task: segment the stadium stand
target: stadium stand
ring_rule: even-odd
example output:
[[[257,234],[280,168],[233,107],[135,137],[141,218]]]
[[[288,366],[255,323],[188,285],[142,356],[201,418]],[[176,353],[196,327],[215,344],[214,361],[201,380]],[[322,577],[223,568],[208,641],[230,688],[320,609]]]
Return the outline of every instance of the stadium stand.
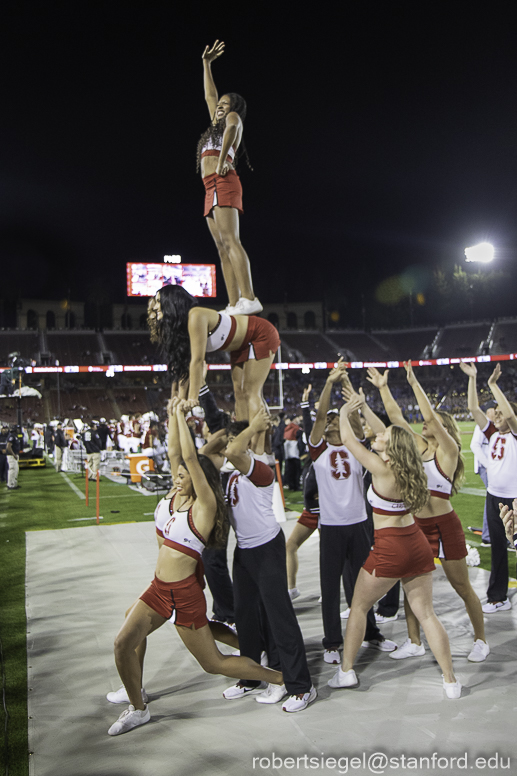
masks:
[[[336,360],[336,350],[325,334],[318,332],[306,332],[282,331],[280,333],[282,344],[282,359],[294,362],[298,361],[319,362]],[[291,353],[293,357],[289,357]]]
[[[146,329],[145,331],[135,331],[126,333],[111,331],[104,331],[103,336],[107,351],[111,352],[112,363],[117,364],[133,364],[158,363],[162,361],[158,357],[156,347],[150,342],[149,333]]]
[[[406,360],[410,358],[414,359],[423,357],[425,349],[431,345],[438,331],[437,327],[414,330],[372,331],[372,335],[386,348],[384,359],[388,358],[396,360]]]
[[[94,365],[99,363],[100,352],[101,348],[96,332],[69,331],[57,332],[52,331],[46,333],[46,338],[48,350],[51,355],[51,363],[57,360],[62,364],[75,365]]]
[[[493,329],[491,340],[490,353],[496,355],[504,353],[517,353],[517,321],[513,321],[506,321],[496,322]]]
[[[441,330],[437,344],[432,353],[433,358],[469,356],[479,354],[483,343],[486,339],[490,330],[490,322],[478,323],[460,324],[453,326],[448,326]]]
[[[40,344],[38,332],[32,331],[20,332],[22,331],[0,331],[0,366],[7,366],[7,357],[9,353],[15,352],[19,352],[23,358],[38,360],[40,348]]]

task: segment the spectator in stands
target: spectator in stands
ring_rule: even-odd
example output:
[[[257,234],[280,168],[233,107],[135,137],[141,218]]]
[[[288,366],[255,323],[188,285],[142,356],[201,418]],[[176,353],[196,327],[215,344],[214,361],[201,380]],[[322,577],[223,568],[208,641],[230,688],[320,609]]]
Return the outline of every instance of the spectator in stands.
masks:
[[[53,441],[55,453],[55,466],[57,472],[62,471],[62,463],[63,451],[67,446],[67,441],[64,434],[62,425],[59,421],[53,435]]]
[[[7,451],[7,442],[9,435],[9,429],[6,423],[2,423],[0,434],[0,482],[7,482],[8,476]]]
[[[512,504],[517,495],[517,406],[509,402],[498,384],[502,372],[499,362],[488,381],[488,385],[497,404],[494,422],[490,422],[479,407],[477,392],[477,369],[474,363],[462,362],[459,367],[469,377],[468,390],[468,405],[475,421],[489,441],[487,463],[487,516],[491,547],[491,571],[487,595],[487,602],[483,607],[484,613],[493,613],[511,609],[511,603],[507,596],[508,586],[508,567],[507,544],[504,526],[499,517],[501,504],[512,508]]]
[[[82,440],[86,450],[88,465],[88,480],[96,480],[98,470],[100,466],[101,450],[101,441],[96,428],[96,424],[94,420],[91,428],[86,425],[83,429],[82,435]]]

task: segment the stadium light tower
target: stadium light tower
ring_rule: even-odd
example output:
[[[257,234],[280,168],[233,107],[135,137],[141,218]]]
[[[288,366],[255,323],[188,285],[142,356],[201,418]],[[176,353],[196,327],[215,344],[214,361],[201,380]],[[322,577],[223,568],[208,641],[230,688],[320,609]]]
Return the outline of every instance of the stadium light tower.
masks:
[[[494,246],[487,242],[483,242],[475,246],[465,248],[465,255],[467,263],[468,262],[490,263],[494,258]]]

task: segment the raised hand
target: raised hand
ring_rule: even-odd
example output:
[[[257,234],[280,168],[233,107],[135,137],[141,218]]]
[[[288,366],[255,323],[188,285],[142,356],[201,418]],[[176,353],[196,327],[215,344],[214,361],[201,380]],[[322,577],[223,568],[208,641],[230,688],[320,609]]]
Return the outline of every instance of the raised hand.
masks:
[[[305,402],[309,400],[309,397],[312,390],[312,384],[308,384],[304,389],[302,395],[302,402]]]
[[[206,46],[204,51],[202,55],[202,59],[210,63],[216,59],[224,53],[225,43],[221,41],[216,40],[212,47]]]
[[[412,386],[416,383],[418,382],[414,374],[412,366],[411,361],[404,361],[403,364],[406,370],[407,379],[409,384]]]
[[[328,376],[327,381],[332,384],[342,381],[344,375],[346,375],[346,368],[342,357],[337,361],[337,366],[333,368],[330,372]]]
[[[477,368],[473,362],[466,362],[462,361],[459,365],[460,369],[469,377],[476,377],[477,373]]]
[[[387,368],[382,375],[377,369],[373,367],[369,367],[367,371],[367,380],[372,383],[375,387],[379,389],[388,385],[388,379],[389,371]]]
[[[357,394],[355,394],[341,407],[340,412],[348,416],[357,411],[361,409],[363,403],[363,399]]]
[[[499,363],[497,363],[496,367],[491,375],[488,380],[488,385],[496,385],[499,378],[502,372],[501,367]]]

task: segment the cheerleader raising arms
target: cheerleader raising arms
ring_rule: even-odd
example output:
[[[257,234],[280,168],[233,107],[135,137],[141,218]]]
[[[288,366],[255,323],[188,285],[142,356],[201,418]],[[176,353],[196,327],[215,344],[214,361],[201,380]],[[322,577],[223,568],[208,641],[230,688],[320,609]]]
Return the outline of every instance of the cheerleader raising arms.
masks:
[[[423,627],[432,650],[443,672],[444,688],[448,698],[459,698],[462,686],[455,679],[447,634],[434,612],[432,601],[432,572],[434,564],[430,547],[416,525],[411,512],[421,509],[428,499],[426,480],[421,460],[412,435],[404,428],[393,426],[378,434],[370,452],[356,439],[349,421],[349,414],[358,408],[359,401],[352,399],[340,409],[340,433],[342,441],[358,461],[372,473],[372,485],[369,492],[369,499],[373,506],[375,535],[375,544],[358,576],[345,636],[342,667],[329,682],[330,687],[351,687],[358,683],[353,664],[364,637],[367,612],[374,603],[385,595],[400,578],[405,592]]]

